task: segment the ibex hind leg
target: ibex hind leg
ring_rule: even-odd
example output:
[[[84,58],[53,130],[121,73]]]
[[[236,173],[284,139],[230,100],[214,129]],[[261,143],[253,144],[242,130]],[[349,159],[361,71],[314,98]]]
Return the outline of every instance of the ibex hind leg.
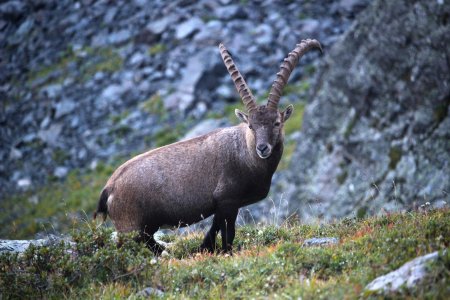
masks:
[[[159,228],[150,228],[146,227],[144,230],[140,231],[136,238],[135,238],[137,242],[141,242],[145,243],[148,248],[156,255],[160,255],[165,249],[162,245],[158,244],[154,238],[154,234],[157,230]]]

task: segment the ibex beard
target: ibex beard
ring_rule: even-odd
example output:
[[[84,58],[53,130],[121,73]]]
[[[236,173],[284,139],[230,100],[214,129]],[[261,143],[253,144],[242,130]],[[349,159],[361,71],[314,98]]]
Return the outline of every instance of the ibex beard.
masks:
[[[235,114],[243,122],[236,126],[216,130],[201,136],[155,149],[134,157],[119,167],[110,177],[101,193],[94,219],[98,214],[109,215],[118,232],[138,231],[138,240],[145,242],[155,253],[162,252],[162,247],[155,241],[153,234],[160,228],[170,226],[176,227],[192,224],[214,215],[212,224],[201,245],[201,249],[214,252],[217,232],[221,231],[223,252],[231,251],[235,233],[235,223],[239,208],[264,199],[270,190],[271,180],[281,158],[283,150],[284,124],[289,118],[294,110],[291,104],[281,112],[278,107],[283,88],[301,56],[311,49],[316,48],[322,50],[318,40],[302,40],[283,62],[270,91],[266,105],[258,105],[247,84],[237,68],[230,54],[223,44],[219,45],[220,53],[227,69],[245,106],[247,113],[236,109]]]

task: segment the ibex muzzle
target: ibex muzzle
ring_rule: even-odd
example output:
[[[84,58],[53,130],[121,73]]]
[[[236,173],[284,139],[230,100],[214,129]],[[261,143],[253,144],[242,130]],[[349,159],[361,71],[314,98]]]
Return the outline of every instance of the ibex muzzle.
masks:
[[[118,232],[138,231],[140,240],[144,241],[154,252],[161,252],[161,247],[154,241],[153,234],[163,226],[182,226],[195,223],[214,214],[213,223],[200,248],[214,252],[216,234],[221,231],[222,238],[222,250],[230,251],[235,234],[235,223],[239,208],[264,199],[269,191],[272,177],[282,156],[284,134],[283,125],[293,112],[293,108],[290,104],[283,112],[277,108],[283,88],[286,84],[291,73],[301,56],[313,47],[322,50],[319,42],[315,40],[302,40],[283,62],[270,91],[267,104],[257,105],[255,99],[224,45],[219,45],[220,53],[245,106],[247,113],[236,109],[235,114],[243,122],[236,126],[216,130],[205,135],[152,150],[137,156],[121,165],[113,174],[102,191],[94,219],[98,213],[109,215]]]

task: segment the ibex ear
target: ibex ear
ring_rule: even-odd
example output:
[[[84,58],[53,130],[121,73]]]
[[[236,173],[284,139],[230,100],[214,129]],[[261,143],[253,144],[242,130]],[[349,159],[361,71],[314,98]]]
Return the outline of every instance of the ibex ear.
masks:
[[[235,109],[235,115],[243,122],[247,124],[248,124],[248,115],[238,109]]]
[[[294,109],[292,104],[291,104],[286,107],[286,108],[282,113],[284,123],[289,117],[290,117]]]

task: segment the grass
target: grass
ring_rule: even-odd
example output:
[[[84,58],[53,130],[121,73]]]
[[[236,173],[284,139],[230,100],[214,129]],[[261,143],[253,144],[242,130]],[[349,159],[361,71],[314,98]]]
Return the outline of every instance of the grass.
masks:
[[[166,49],[166,45],[165,45],[161,43],[158,43],[152,46],[148,49],[148,54],[151,56],[164,52]]]
[[[302,126],[304,110],[305,108],[305,104],[303,103],[298,103],[294,104],[294,110],[289,120],[286,121],[284,125],[285,134],[288,135],[300,130]]]
[[[74,78],[80,82],[84,82],[92,77],[98,72],[112,73],[121,69],[123,64],[123,60],[116,51],[111,48],[106,47],[100,48],[85,47],[85,48],[75,51],[70,48],[63,52],[57,61],[50,65],[41,67],[40,69],[31,71],[28,75],[27,83],[30,84],[36,80],[43,79],[40,85],[46,85],[63,82],[67,75],[71,73],[70,70],[73,65],[76,65],[76,69],[80,71],[72,75],[78,75]],[[54,76],[51,74],[57,74]]]
[[[448,250],[450,242],[450,211],[446,209],[428,211],[386,215],[359,220],[349,219],[326,225],[304,225],[296,223],[286,223],[282,226],[244,226],[237,229],[234,255],[197,253],[203,235],[195,232],[185,236],[175,236],[173,245],[168,250],[169,254],[163,257],[155,257],[143,246],[134,242],[131,235],[121,236],[122,246],[118,248],[109,238],[112,229],[89,223],[71,233],[76,243],[74,255],[67,253],[68,246],[63,244],[46,247],[32,247],[23,255],[0,255],[0,294],[7,298],[137,298],[136,293],[146,287],[152,287],[163,292],[166,299],[215,299],[219,298],[234,299],[268,298],[273,299],[339,299],[378,298],[443,299],[449,296],[450,256]],[[399,267],[409,260],[434,251],[442,251],[438,263],[429,265],[430,272],[423,284],[417,284],[413,290],[402,290],[395,293],[369,293],[363,289],[370,281]],[[301,245],[305,239],[320,236],[339,237],[340,243],[334,246],[305,248]]]
[[[99,163],[95,170],[82,174],[76,171],[71,172],[64,183],[56,182],[52,183],[36,191],[32,191],[16,195],[12,197],[3,199],[0,203],[0,238],[13,239],[32,238],[37,232],[51,232],[55,230],[59,232],[66,232],[73,228],[78,226],[83,219],[90,219],[95,208],[101,190],[119,162],[124,162],[121,158],[112,166]],[[34,198],[37,199],[37,203],[29,200]]]

